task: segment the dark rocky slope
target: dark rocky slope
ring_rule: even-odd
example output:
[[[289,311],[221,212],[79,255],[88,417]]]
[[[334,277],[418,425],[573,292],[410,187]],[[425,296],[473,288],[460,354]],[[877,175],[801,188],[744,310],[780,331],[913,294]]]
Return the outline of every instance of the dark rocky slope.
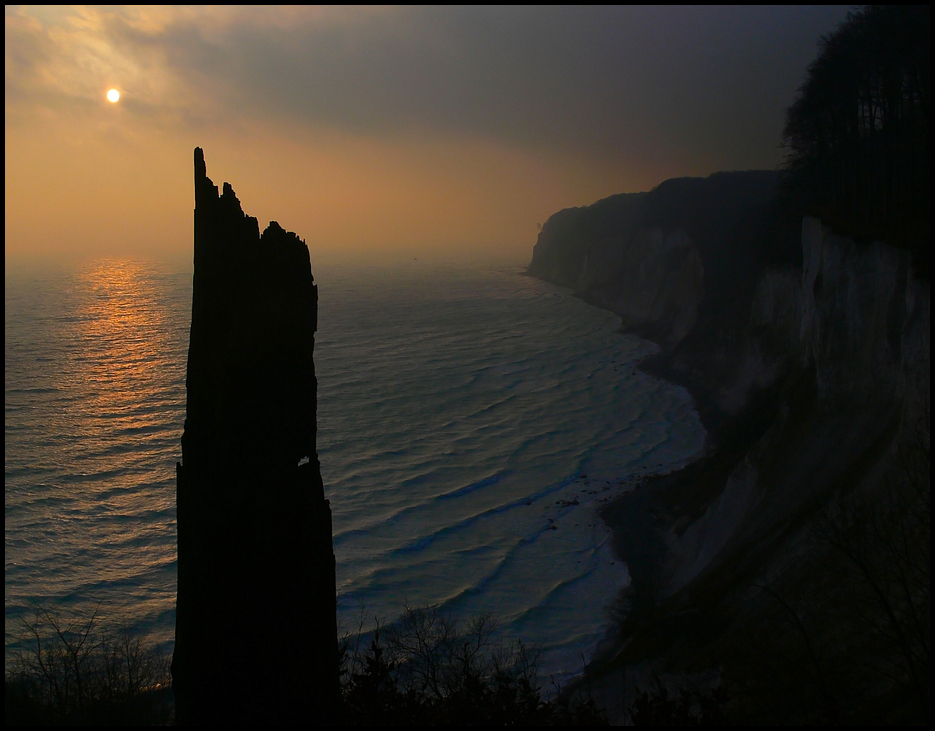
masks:
[[[583,299],[621,314],[624,329],[654,339],[662,348],[643,367],[690,388],[710,434],[707,455],[680,472],[661,477],[617,501],[604,512],[634,578],[619,635],[608,641],[606,656],[591,669],[595,693],[618,721],[638,682],[649,683],[651,676],[721,683],[734,695],[728,710],[738,719],[769,722],[928,719],[928,526],[930,318],[930,283],[914,275],[910,252],[878,242],[857,245],[775,198],[779,173],[721,173],[708,178],[667,181],[650,193],[610,197],[590,207],[561,211],[544,225],[528,273],[574,289]]]

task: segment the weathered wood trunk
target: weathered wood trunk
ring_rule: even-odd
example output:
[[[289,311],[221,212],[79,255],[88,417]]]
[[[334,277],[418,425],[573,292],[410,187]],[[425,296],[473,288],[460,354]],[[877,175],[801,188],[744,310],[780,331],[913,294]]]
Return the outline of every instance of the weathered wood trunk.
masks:
[[[322,723],[333,721],[338,701],[335,571],[329,501],[325,500],[316,449],[317,384],[313,361],[314,336],[317,326],[317,291],[305,242],[272,221],[261,237],[256,219],[245,215],[230,185],[225,182],[222,195],[207,176],[202,149],[195,148],[194,270],[191,332],[187,376],[187,409],[182,445],[182,462],[177,465],[178,549],[178,592],[175,651],[172,665],[177,724]]]

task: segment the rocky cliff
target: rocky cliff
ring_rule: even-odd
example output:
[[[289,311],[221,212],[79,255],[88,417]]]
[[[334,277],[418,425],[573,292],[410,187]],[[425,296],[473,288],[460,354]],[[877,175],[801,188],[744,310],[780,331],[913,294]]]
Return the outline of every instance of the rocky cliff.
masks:
[[[330,506],[325,500],[316,449],[316,384],[313,355],[317,316],[317,291],[305,242],[272,221],[261,236],[256,219],[245,215],[231,186],[225,182],[221,195],[207,174],[202,149],[195,149],[194,269],[191,331],[187,375],[187,408],[180,463],[177,467],[178,550],[178,592],[175,651],[172,666],[177,724],[328,722],[338,700],[335,577]]]
[[[699,518],[670,533],[666,592],[676,592],[713,565],[761,543],[764,537],[784,528],[798,514],[825,500],[846,479],[855,484],[872,474],[904,431],[928,417],[930,358],[930,291],[927,283],[914,279],[909,254],[879,242],[862,246],[835,234],[816,219],[804,218],[802,229],[803,267],[802,272],[766,272],[759,281],[751,308],[748,338],[740,350],[740,364],[721,386],[715,399],[727,410],[750,401],[741,394],[776,386],[785,387],[775,401],[775,412],[762,437],[729,475],[722,491]]]
[[[602,666],[594,668],[601,700],[622,720],[621,677],[636,678],[649,661],[653,673],[699,671],[745,677],[739,717],[763,722],[842,721],[849,712],[891,721],[881,707],[916,708],[915,718],[928,718],[928,497],[930,433],[930,284],[915,275],[910,253],[878,241],[859,244],[832,231],[815,218],[799,218],[798,236],[789,236],[792,217],[773,196],[778,178],[744,172],[691,181],[669,181],[650,193],[606,199],[589,208],[561,211],[544,225],[528,273],[570,287],[587,300],[621,314],[624,328],[657,341],[662,350],[643,366],[691,389],[710,435],[708,454],[681,472],[659,478],[607,508],[604,518],[616,529],[618,550],[630,564],[634,587],[625,599],[628,615]],[[801,646],[801,665],[778,699],[777,670],[757,687],[757,672]],[[761,704],[747,702],[753,686],[793,716],[764,716]],[[749,648],[764,646],[764,633],[775,643],[752,660]],[[902,589],[892,577],[906,563]],[[896,670],[882,680],[881,662]],[[843,710],[847,694],[860,700]],[[848,615],[842,606],[862,606]]]
[[[717,173],[704,179],[686,178],[668,180],[649,193],[616,195],[587,207],[564,210],[550,217],[542,229],[527,273],[569,288],[585,300],[621,315],[623,329],[661,344],[663,353],[646,366],[693,389],[704,421],[710,432],[717,433],[725,416],[739,413],[749,394],[736,391],[744,383],[739,354],[759,281],[768,271],[789,270],[801,264],[801,249],[797,244],[798,224],[776,200],[783,174],[772,171]],[[728,381],[735,384],[731,392],[719,393]]]

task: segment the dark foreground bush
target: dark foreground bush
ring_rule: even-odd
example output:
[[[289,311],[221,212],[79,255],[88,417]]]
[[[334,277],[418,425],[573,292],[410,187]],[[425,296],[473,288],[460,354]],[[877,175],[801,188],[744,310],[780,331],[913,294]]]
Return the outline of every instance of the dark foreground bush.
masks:
[[[495,625],[489,616],[480,615],[462,624],[433,607],[407,610],[398,622],[377,632],[361,647],[359,632],[355,648],[344,641],[340,667],[342,694],[342,723],[350,725],[607,725],[606,717],[588,697],[561,694],[556,686],[552,697],[544,699],[538,676],[538,654],[519,641],[508,643],[494,639]],[[87,620],[68,622],[41,608],[24,624],[23,648],[7,660],[5,679],[5,724],[10,725],[169,725],[173,720],[169,660],[141,636],[105,625],[97,611]]]
[[[640,692],[627,709],[630,722],[635,726],[687,726],[710,725],[728,725],[728,720],[723,707],[728,700],[727,694],[720,688],[715,688],[705,692],[697,692],[684,687],[677,693],[671,693],[656,680],[656,684],[653,690]]]
[[[368,647],[351,649],[345,641],[342,662],[342,680],[344,723],[350,725],[607,725],[607,719],[589,698],[567,697],[558,692],[551,699],[543,699],[538,676],[538,654],[519,641],[508,643],[494,640],[495,625],[488,615],[475,616],[464,627],[436,607],[408,609],[398,623],[374,633]]]
[[[172,719],[170,689],[169,658],[159,652],[142,637],[124,629],[116,629],[103,623],[97,610],[88,620],[68,622],[44,609],[37,609],[30,620],[24,621],[24,647],[7,660],[5,675],[5,724],[13,725],[167,725]]]

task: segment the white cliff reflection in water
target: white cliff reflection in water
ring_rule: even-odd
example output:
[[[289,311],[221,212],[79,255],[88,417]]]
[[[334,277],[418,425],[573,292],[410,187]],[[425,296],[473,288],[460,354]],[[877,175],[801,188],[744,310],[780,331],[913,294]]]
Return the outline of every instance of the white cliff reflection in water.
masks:
[[[632,364],[654,346],[616,333],[619,320],[549,285],[504,269],[426,267],[421,263],[393,269],[314,269],[321,292],[315,361],[319,382],[318,445],[326,491],[333,508],[340,608],[349,629],[363,605],[369,615],[391,620],[409,604],[438,603],[457,613],[494,612],[510,633],[544,646],[547,672],[575,672],[609,624],[608,606],[627,579],[626,569],[611,556],[609,534],[596,515],[599,502],[623,489],[619,478],[678,467],[702,447],[704,434],[686,391],[636,372]],[[6,546],[7,646],[15,633],[15,617],[37,599],[85,611],[99,601],[168,643],[172,638],[175,594],[175,464],[180,455],[191,288],[191,274],[140,262],[110,260],[59,275],[6,275]],[[258,617],[256,631],[267,631],[268,618]]]

